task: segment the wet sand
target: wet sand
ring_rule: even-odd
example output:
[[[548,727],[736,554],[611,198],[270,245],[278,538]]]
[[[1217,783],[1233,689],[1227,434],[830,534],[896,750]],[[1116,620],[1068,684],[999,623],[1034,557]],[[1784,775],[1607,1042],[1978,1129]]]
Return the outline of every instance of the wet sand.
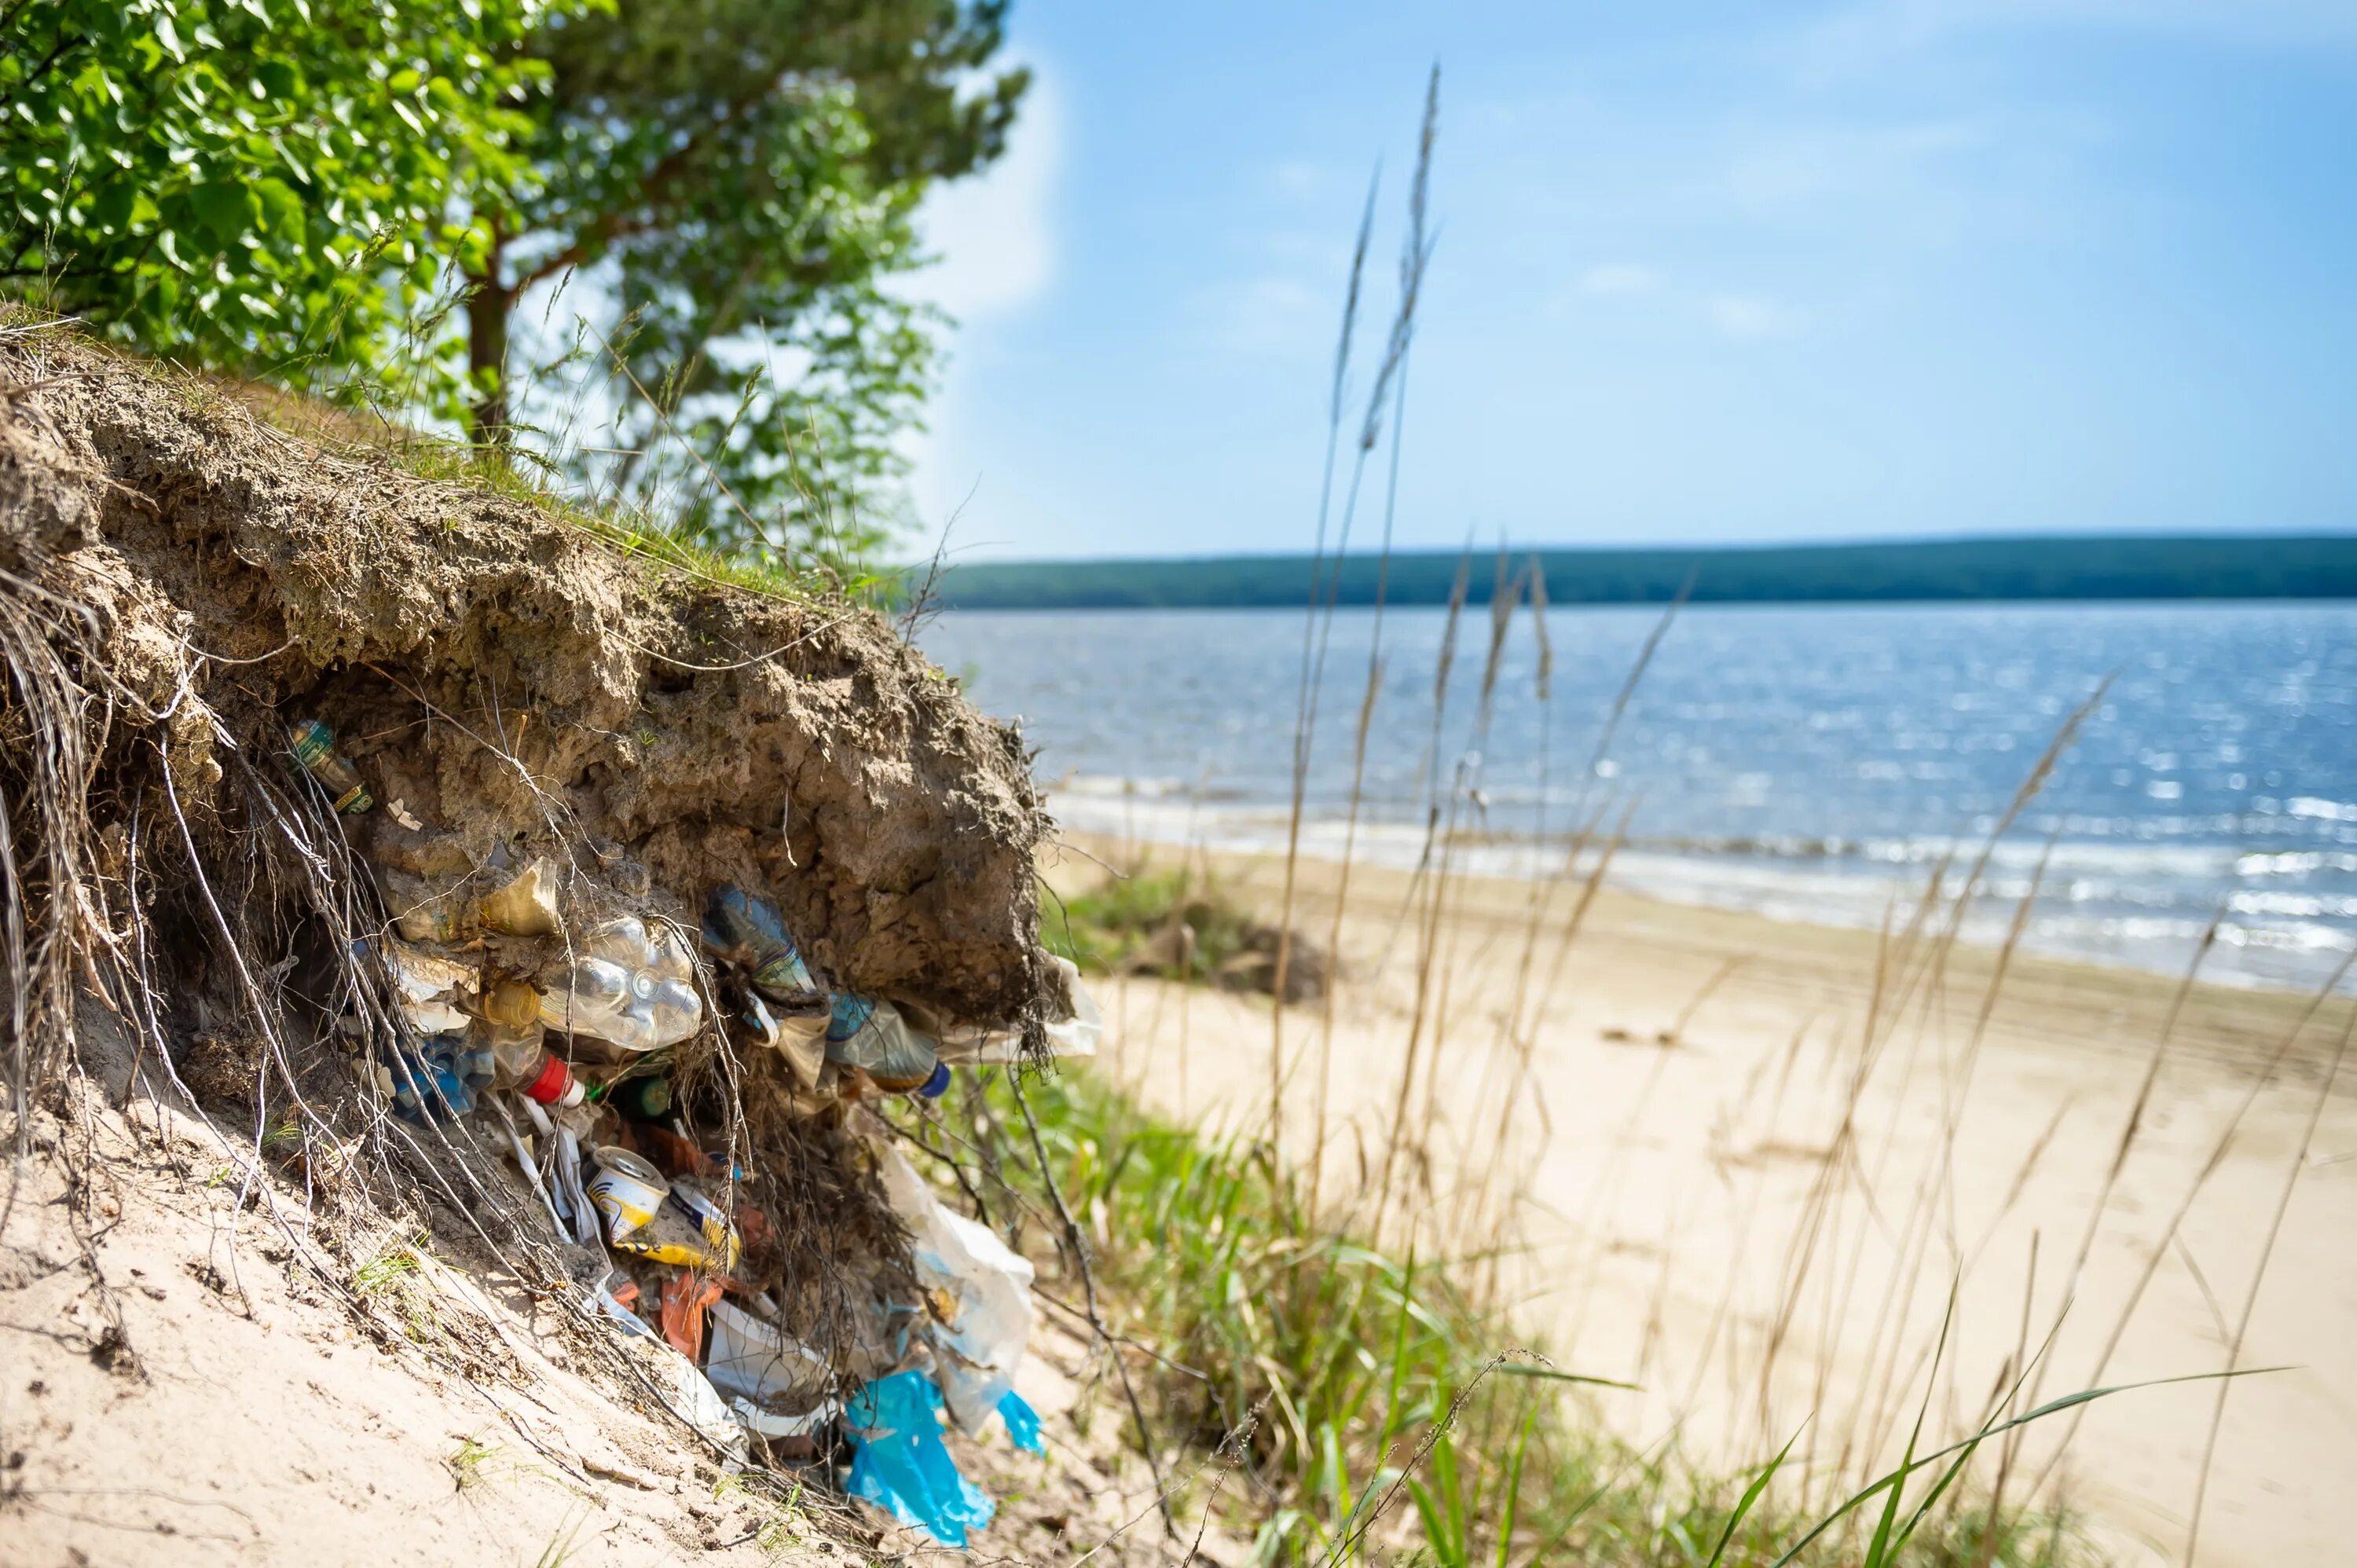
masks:
[[[1641,1385],[1593,1399],[1598,1416],[1640,1444],[1673,1439],[1705,1466],[1756,1464],[1798,1431],[1814,1497],[1898,1455],[1921,1407],[1928,1438],[1967,1435],[2032,1360],[2015,1409],[2090,1386],[2114,1337],[2103,1384],[2223,1369],[2278,1207],[2290,1196],[2235,1365],[2293,1368],[2231,1383],[2202,1512],[2197,1563],[2232,1568],[2357,1561],[2337,1504],[2357,1449],[2357,1061],[2321,1094],[2352,1003],[2197,984],[2188,990],[2134,1139],[2087,1242],[2090,1222],[2179,987],[2168,977],[2013,955],[1990,1001],[1996,951],[1664,904],[1605,889],[1564,946],[1577,888],[1508,882],[1456,882],[1437,921],[1405,874],[1353,871],[1329,1034],[1322,1004],[1285,1009],[1281,1138],[1290,1158],[1317,1157],[1319,1062],[1327,1064],[1322,1194],[1363,1219],[1388,1185],[1393,1230],[1411,1212],[1424,1245],[1481,1254],[1520,1337],[1575,1370]],[[2029,1429],[2007,1466],[1992,1445],[1974,1473],[2018,1496],[2043,1473],[2123,1563],[2181,1563],[2218,1382],[2127,1392],[2091,1407],[2049,1474],[2068,1415]],[[1274,1024],[1268,1001],[1138,978],[1099,983],[1111,1028],[1102,1064],[1166,1112],[1216,1128],[1266,1125]],[[1250,902],[1273,908],[1283,868],[1269,859],[1222,858],[1213,870]],[[1330,929],[1336,867],[1303,864],[1303,929]],[[1104,875],[1071,854],[1047,874],[1068,893]],[[1957,1304],[1938,1377],[1929,1376],[1953,1284]],[[1091,841],[1093,854],[1124,865],[1135,852]]]

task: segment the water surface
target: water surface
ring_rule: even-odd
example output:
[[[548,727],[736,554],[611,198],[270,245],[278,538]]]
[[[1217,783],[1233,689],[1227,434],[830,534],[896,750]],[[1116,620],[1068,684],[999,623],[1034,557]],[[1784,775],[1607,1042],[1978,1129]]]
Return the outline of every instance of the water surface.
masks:
[[[2169,972],[2182,969],[2213,914],[2224,920],[2205,974],[2253,983],[2319,984],[2357,947],[2357,607],[2283,605],[1698,607],[1675,618],[1609,736],[1607,721],[1660,612],[1614,608],[1549,612],[1549,697],[1539,699],[1540,643],[1527,609],[1507,628],[1492,671],[1489,611],[1466,612],[1444,685],[1445,609],[1391,609],[1380,618],[1381,678],[1371,714],[1354,854],[1408,865],[1425,853],[1434,807],[1480,840],[1456,855],[1460,867],[1525,874],[1559,866],[1567,829],[1631,813],[1614,881],[1661,897],[1833,923],[1869,926],[1957,845],[1977,851],[2071,715],[2101,691],[2074,740],[2000,842],[1974,932],[1993,935],[2046,862],[2027,940],[2035,948]],[[1306,620],[1298,611],[950,612],[924,628],[919,641],[990,711],[1022,722],[1060,818],[1074,827],[1168,841],[1283,847]],[[1372,609],[1334,615],[1305,782],[1306,842],[1314,853],[1340,854],[1352,789],[1353,739],[1379,629]]]

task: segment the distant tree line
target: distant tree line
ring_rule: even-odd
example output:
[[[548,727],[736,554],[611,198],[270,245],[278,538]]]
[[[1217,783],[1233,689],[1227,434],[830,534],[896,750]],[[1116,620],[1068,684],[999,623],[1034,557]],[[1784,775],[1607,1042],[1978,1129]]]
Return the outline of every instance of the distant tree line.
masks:
[[[1684,592],[1696,603],[2336,598],[2357,596],[2357,535],[2294,537],[2075,536],[1744,548],[1537,550],[1509,553],[1512,571],[1536,563],[1551,603],[1664,604]],[[962,608],[1298,607],[1309,601],[1315,564],[1308,555],[1259,555],[1168,560],[976,563],[948,568],[933,587],[937,603]],[[1468,602],[1487,603],[1498,580],[1493,553],[1396,553],[1389,561],[1385,599],[1393,605],[1445,605],[1464,573]],[[1318,594],[1345,607],[1372,605],[1378,592],[1378,561],[1370,555],[1317,568]]]

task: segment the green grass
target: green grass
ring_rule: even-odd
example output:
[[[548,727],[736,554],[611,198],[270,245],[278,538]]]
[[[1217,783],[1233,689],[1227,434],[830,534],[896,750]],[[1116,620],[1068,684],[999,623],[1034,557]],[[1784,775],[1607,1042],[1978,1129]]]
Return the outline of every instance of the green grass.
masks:
[[[452,1474],[457,1489],[464,1491],[482,1486],[489,1480],[486,1466],[500,1454],[500,1444],[481,1443],[471,1436],[462,1441],[459,1448],[444,1462]]]
[[[1182,979],[1182,968],[1196,979],[1213,972],[1247,950],[1257,923],[1217,883],[1183,869],[1158,872],[1140,869],[1127,875],[1112,877],[1095,889],[1060,904],[1050,900],[1043,917],[1044,939],[1085,970],[1105,972],[1132,970]],[[1173,934],[1182,926],[1192,931],[1193,962],[1178,964]]]
[[[1901,1562],[1943,1568],[2074,1568],[2099,1561],[2052,1512],[2012,1510],[1993,1522],[1968,1489],[1964,1464],[1987,1431],[1968,1436],[1961,1450],[1910,1461],[1827,1522],[1800,1512],[1792,1469],[1717,1475],[1689,1466],[1673,1446],[1641,1452],[1609,1435],[1585,1399],[1617,1397],[1549,1361],[1460,1283],[1471,1261],[1401,1258],[1313,1222],[1297,1181],[1256,1141],[1207,1137],[1161,1122],[1101,1084],[1068,1076],[1026,1085],[1052,1176],[1089,1239],[1112,1332],[1165,1359],[1130,1362],[1167,1475],[1195,1476],[1185,1505],[1206,1506],[1223,1438],[1249,1474],[1222,1487],[1218,1506],[1256,1541],[1262,1563],[1417,1560],[1448,1568],[1567,1561],[1619,1568],[1766,1568],[1783,1561],[1872,1568]],[[951,1131],[977,1144],[996,1136],[996,1164],[1031,1215],[1053,1213],[1008,1083],[999,1077]]]

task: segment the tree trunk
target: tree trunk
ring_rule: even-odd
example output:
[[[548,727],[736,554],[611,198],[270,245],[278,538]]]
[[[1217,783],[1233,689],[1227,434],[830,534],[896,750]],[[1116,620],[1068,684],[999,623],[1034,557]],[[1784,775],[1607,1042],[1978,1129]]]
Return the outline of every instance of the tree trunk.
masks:
[[[494,243],[481,275],[469,277],[474,286],[468,301],[469,381],[475,394],[470,413],[470,438],[480,446],[504,445],[509,437],[510,414],[505,380],[505,361],[508,347],[508,316],[513,298],[500,284],[500,247]]]

